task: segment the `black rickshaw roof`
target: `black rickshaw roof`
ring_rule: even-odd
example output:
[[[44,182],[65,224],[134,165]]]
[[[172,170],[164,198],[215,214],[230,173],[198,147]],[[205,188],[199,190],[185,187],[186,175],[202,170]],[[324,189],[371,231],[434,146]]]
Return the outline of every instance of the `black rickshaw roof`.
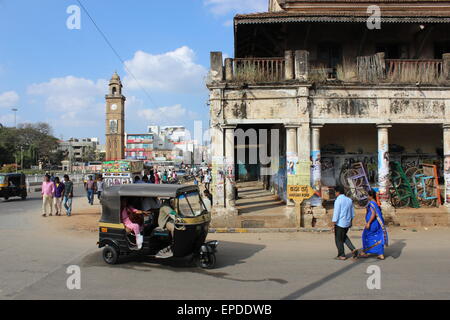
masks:
[[[174,198],[186,192],[199,192],[198,186],[192,185],[164,184],[149,184],[143,183],[141,184],[127,184],[107,187],[102,194],[101,200],[102,206],[102,214],[100,222],[113,223],[121,223],[120,216],[120,197],[151,197],[170,198]]]
[[[140,184],[127,184],[108,187],[110,188],[105,189],[105,195],[112,197],[116,196],[121,197],[123,196],[128,197],[175,197],[181,193],[187,192],[198,191],[198,187],[191,185],[165,184],[150,184],[142,183]]]
[[[0,176],[25,176],[25,174],[23,173],[0,173]]]

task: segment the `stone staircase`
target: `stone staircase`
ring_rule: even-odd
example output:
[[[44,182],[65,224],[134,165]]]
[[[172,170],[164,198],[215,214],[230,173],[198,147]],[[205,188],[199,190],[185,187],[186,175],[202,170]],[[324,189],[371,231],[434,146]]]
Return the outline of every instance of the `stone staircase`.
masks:
[[[258,182],[246,182],[238,184],[238,194],[239,198],[236,202],[236,206],[239,214],[236,220],[236,227],[243,228],[293,228],[298,227],[295,220],[295,207],[287,207],[285,203],[269,191],[264,189],[262,183]]]

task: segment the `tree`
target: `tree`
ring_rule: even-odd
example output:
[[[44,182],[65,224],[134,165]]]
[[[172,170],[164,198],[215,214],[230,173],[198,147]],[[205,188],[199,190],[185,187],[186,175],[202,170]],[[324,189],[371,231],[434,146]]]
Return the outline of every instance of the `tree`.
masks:
[[[0,127],[0,165],[11,163],[20,162],[22,155],[24,166],[29,166],[33,164],[37,164],[40,160],[47,163],[52,162],[59,165],[61,155],[56,151],[58,146],[58,139],[53,136],[51,126],[46,123],[36,123],[34,124],[27,123],[18,125],[18,128],[6,127]]]

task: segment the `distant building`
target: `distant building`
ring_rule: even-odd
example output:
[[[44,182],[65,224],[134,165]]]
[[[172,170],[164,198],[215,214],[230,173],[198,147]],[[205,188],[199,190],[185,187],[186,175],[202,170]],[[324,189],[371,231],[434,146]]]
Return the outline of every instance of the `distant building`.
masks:
[[[125,158],[131,160],[152,160],[153,156],[154,144],[154,136],[150,132],[145,134],[126,134],[126,141]]]
[[[58,149],[59,151],[63,151],[66,155],[67,160],[71,162],[83,162],[84,158],[90,152],[96,152],[99,145],[98,138],[85,138],[79,139],[75,138],[71,138],[66,141],[60,141]]]

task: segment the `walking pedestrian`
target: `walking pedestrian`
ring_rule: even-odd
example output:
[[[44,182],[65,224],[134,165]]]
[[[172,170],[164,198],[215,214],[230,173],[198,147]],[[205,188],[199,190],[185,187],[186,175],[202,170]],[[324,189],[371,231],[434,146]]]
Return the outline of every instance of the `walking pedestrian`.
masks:
[[[384,220],[381,209],[378,205],[376,201],[376,195],[375,191],[371,190],[368,193],[368,198],[369,202],[367,206],[366,219],[366,224],[362,234],[363,253],[360,254],[360,257],[367,257],[371,254],[376,254],[378,259],[383,260],[385,259],[384,254],[384,247],[388,245],[388,237],[384,222]]]
[[[63,199],[64,206],[66,210],[66,214],[67,216],[71,216],[72,209],[73,189],[73,183],[70,179],[68,175],[66,175],[68,174],[64,175],[64,184],[65,188],[64,193],[64,201]]]
[[[90,175],[85,187],[86,189],[88,201],[89,204],[93,205],[95,189],[95,182],[93,179],[92,175]]]
[[[211,180],[211,176],[209,171],[207,171],[204,178],[205,188],[205,189],[209,191],[210,184]]]
[[[55,184],[55,189],[54,204],[56,212],[55,216],[61,216],[62,208],[62,202],[64,194],[65,189],[65,185],[62,183],[60,181],[59,177],[55,177],[54,186]]]
[[[53,197],[55,193],[55,187],[54,183],[50,181],[50,176],[45,174],[41,189],[41,193],[43,198],[42,211],[42,216],[46,218],[48,210],[49,207],[49,216],[52,216],[53,208]]]
[[[337,197],[334,204],[334,211],[332,220],[333,224],[333,228],[335,235],[335,240],[336,246],[338,250],[338,256],[334,259],[341,260],[346,260],[344,247],[344,243],[352,252],[354,258],[356,258],[358,253],[356,249],[347,235],[348,231],[352,225],[352,222],[355,216],[355,214],[352,200],[344,195],[344,188],[338,185],[335,190]]]
[[[160,184],[160,175],[159,171],[156,171],[154,176],[155,178],[155,184]]]
[[[103,177],[100,176],[97,181],[96,184],[97,196],[99,201],[100,201],[102,194],[102,193],[104,190],[104,184]]]

